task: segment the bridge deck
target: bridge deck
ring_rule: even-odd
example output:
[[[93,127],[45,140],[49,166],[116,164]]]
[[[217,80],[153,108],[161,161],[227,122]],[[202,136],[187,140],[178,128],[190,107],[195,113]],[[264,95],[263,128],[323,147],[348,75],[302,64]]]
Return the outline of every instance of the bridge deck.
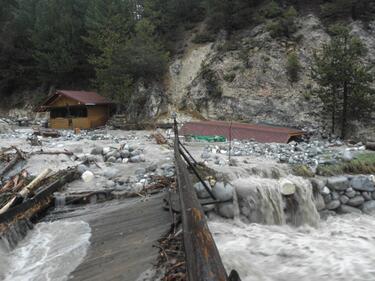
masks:
[[[162,209],[162,203],[163,193],[152,197],[146,201],[137,200],[118,206],[112,210],[104,212],[95,212],[95,215],[90,215],[87,220],[91,227],[92,231],[91,244],[86,257],[83,262],[71,275],[71,280],[81,281],[85,280],[96,281],[111,280],[134,281],[144,272],[149,269],[155,264],[158,253],[158,249],[153,247],[159,238],[168,231],[171,221],[169,213]]]

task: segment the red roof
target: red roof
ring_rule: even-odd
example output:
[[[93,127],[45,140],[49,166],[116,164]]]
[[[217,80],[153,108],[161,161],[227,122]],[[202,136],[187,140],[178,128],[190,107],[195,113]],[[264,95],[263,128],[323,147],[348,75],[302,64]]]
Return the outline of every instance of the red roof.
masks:
[[[230,134],[232,139],[243,140],[253,139],[258,142],[266,143],[270,142],[287,143],[292,136],[301,136],[305,133],[300,130],[289,128],[254,124],[236,123],[232,123],[224,121],[204,121],[200,122],[191,122],[185,123],[181,129],[181,134],[184,135],[218,136],[223,136],[230,140]]]
[[[101,105],[112,104],[112,103],[102,96],[101,96],[95,92],[81,91],[59,90],[58,89],[55,93],[48,97],[48,99],[36,110],[40,112],[45,111],[47,107],[51,104],[58,98],[62,96],[72,99],[83,105]]]
[[[110,102],[105,98],[96,93],[97,92],[77,91],[57,90],[55,94],[55,95],[59,95],[67,97],[86,105],[99,104],[109,104],[112,102]]]

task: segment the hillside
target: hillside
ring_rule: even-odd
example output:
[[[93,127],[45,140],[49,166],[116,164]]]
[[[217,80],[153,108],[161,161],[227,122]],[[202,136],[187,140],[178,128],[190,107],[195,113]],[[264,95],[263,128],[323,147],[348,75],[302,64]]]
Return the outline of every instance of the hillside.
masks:
[[[319,127],[325,128],[326,118],[321,114],[322,106],[320,101],[312,96],[316,86],[311,77],[311,67],[313,52],[319,49],[323,43],[329,42],[330,38],[318,17],[312,14],[297,19],[297,27],[296,36],[301,38],[298,43],[287,39],[280,40],[271,37],[264,24],[258,25],[250,29],[243,30],[232,36],[229,42],[222,33],[214,42],[205,44],[191,44],[182,57],[175,60],[170,66],[169,77],[170,82],[165,91],[169,97],[170,109],[176,110],[192,116],[210,119],[238,120],[292,126],[313,129]],[[375,64],[375,22],[371,23],[368,28],[364,28],[362,22],[357,21],[350,24],[351,32],[358,36],[365,44],[369,51],[365,59],[366,63]],[[287,59],[290,52],[295,52],[301,65],[298,81],[294,83],[290,81],[287,72]],[[369,133],[374,133],[375,118],[362,125],[367,127]],[[363,128],[357,127],[356,133],[360,133]]]
[[[130,0],[70,0],[64,1],[50,0],[6,0],[0,12],[0,97],[7,101],[0,106],[1,115],[26,115],[42,100],[56,89],[96,91],[117,104],[117,113],[126,116],[126,122],[153,121],[164,121],[176,110],[182,119],[220,119],[273,124],[303,128],[327,135],[330,131],[336,135],[375,139],[374,132],[375,88],[373,83],[375,56],[375,2],[368,0],[326,0],[316,1],[294,0],[266,0],[258,1],[236,0],[163,0],[134,1]],[[335,46],[335,51],[327,52],[317,73],[319,57]],[[345,133],[346,126],[350,134]]]

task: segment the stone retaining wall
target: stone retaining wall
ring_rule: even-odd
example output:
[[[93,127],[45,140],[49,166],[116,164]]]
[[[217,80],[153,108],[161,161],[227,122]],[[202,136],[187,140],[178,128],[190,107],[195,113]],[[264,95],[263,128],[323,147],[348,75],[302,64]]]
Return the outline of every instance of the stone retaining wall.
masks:
[[[314,197],[317,208],[321,215],[322,218],[329,214],[337,213],[341,214],[350,213],[356,213],[375,214],[375,177],[372,175],[358,175],[354,176],[339,176],[324,178],[319,178],[310,179],[314,190]]]

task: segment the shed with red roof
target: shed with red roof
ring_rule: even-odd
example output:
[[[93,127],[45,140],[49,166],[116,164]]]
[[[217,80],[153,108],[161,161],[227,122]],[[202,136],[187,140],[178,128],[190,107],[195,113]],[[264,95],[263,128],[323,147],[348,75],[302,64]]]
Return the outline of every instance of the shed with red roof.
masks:
[[[48,97],[46,101],[36,109],[39,112],[50,112],[49,127],[59,129],[73,129],[77,128],[84,129],[89,129],[105,125],[109,119],[111,114],[111,108],[113,107],[113,103],[109,101],[95,92],[79,91],[57,90],[55,93]]]

